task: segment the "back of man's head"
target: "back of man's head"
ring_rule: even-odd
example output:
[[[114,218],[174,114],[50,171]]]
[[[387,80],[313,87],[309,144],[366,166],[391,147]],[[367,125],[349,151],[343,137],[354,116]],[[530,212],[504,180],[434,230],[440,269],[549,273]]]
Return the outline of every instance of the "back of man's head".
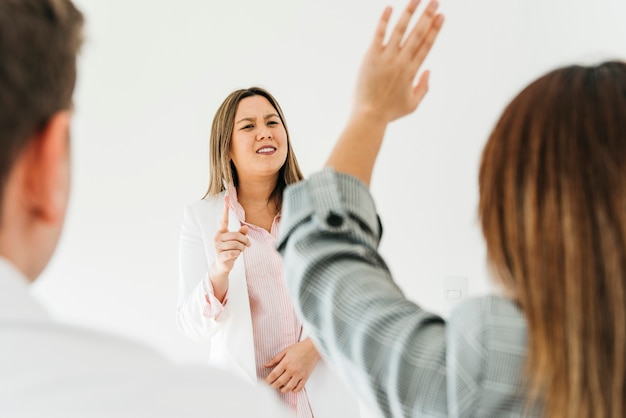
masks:
[[[0,0],[0,200],[4,197],[5,184],[16,158],[36,132],[44,127],[51,116],[56,112],[70,108],[76,77],[76,56],[81,44],[83,19],[82,15],[69,0]]]

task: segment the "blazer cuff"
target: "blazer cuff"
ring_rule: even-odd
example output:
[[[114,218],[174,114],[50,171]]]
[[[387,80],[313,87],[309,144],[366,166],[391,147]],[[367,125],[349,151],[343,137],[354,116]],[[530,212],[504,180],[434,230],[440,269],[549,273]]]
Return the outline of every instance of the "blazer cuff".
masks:
[[[372,235],[376,242],[380,241],[382,234],[382,226],[376,211],[374,201],[366,184],[354,176],[343,173],[339,173],[330,168],[326,168],[312,175],[308,179],[287,187],[284,194],[281,222],[278,239],[276,244],[279,249],[284,245],[289,235],[302,223],[311,219],[319,230],[337,232],[347,231],[350,223],[345,220],[349,217],[356,221],[365,232]]]

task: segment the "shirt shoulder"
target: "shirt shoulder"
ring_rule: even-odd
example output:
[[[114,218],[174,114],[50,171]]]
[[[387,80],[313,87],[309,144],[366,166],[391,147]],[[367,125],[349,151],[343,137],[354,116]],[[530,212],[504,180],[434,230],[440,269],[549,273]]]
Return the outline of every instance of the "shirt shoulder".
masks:
[[[189,226],[196,225],[202,229],[208,226],[215,225],[219,222],[223,210],[225,191],[224,191],[217,195],[208,196],[202,199],[187,205],[184,207],[183,218],[183,226]]]
[[[0,407],[8,416],[129,417],[143,416],[160,417],[182,416],[191,417],[207,416],[206,405],[211,405],[211,412],[217,411],[217,416],[234,417],[241,413],[254,414],[254,408],[265,407],[281,416],[281,409],[274,404],[270,395],[219,370],[196,366],[175,366],[159,353],[144,344],[102,333],[56,323],[16,323],[0,325],[0,338],[3,342],[3,354],[0,358]],[[247,393],[251,404],[239,406],[235,400]]]
[[[449,389],[452,416],[479,416],[484,417],[525,416],[526,398],[524,379],[524,370],[527,348],[527,325],[522,311],[509,299],[494,295],[484,297],[468,299],[453,311],[447,326],[447,338],[448,342],[447,363],[450,378]]]
[[[226,191],[222,191],[222,192],[216,195],[212,195],[204,197],[204,198],[186,205],[185,210],[196,212],[197,211],[201,211],[211,207],[211,208],[219,205],[221,207],[224,201],[224,196],[226,195]]]

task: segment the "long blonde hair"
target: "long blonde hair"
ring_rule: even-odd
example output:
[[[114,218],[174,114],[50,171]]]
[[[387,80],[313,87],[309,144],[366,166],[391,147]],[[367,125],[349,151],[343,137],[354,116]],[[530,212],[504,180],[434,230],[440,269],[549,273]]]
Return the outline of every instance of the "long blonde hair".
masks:
[[[279,211],[282,205],[282,194],[287,185],[294,183],[304,178],[297,161],[290,139],[289,133],[283,112],[275,98],[267,91],[259,87],[251,87],[246,89],[240,89],[233,92],[225,99],[218,109],[213,120],[210,141],[210,175],[208,189],[203,198],[218,194],[224,190],[227,184],[232,183],[237,187],[238,181],[236,169],[230,158],[230,149],[236,112],[239,104],[245,98],[259,95],[267,99],[277,112],[286,132],[288,148],[287,157],[284,165],[280,170],[277,183],[270,197]]]
[[[499,279],[520,305],[528,321],[529,337],[527,369],[534,399],[541,398],[546,417],[603,417],[624,418],[626,410],[626,64],[622,62],[607,62],[593,67],[571,66],[548,73],[525,88],[506,108],[489,139],[483,152],[479,178],[480,194],[479,213],[490,263]]]

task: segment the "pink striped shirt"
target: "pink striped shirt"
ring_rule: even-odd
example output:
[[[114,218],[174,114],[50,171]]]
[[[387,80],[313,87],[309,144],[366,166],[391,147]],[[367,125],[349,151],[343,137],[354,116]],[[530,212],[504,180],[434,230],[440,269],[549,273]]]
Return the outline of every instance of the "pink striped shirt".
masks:
[[[236,188],[230,186],[228,192],[230,199],[230,207],[234,212],[242,225],[248,225],[249,229],[248,237],[252,243],[243,253],[251,312],[257,376],[260,380],[264,380],[273,369],[262,367],[284,349],[300,341],[302,326],[297,317],[285,288],[282,276],[282,260],[275,248],[275,244],[280,214],[275,217],[270,232],[261,227],[246,223],[244,210],[237,200]],[[277,393],[281,400],[297,413],[297,418],[312,418],[313,414],[311,410],[305,388],[297,393]],[[222,304],[215,298],[211,282],[207,279],[207,301],[209,305],[204,313],[216,318],[227,303],[227,293]]]

